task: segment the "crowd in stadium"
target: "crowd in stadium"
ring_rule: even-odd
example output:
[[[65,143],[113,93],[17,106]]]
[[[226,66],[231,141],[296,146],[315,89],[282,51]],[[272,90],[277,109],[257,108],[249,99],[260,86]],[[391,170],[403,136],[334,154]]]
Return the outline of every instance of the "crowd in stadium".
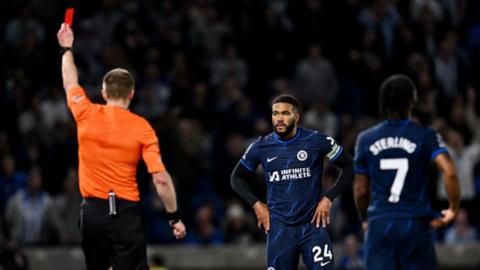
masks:
[[[457,166],[462,192],[462,211],[455,224],[437,233],[437,240],[453,244],[479,242],[480,223],[480,174],[480,2],[472,0],[363,0],[326,1],[322,0],[238,0],[138,1],[103,0],[78,3],[73,26],[75,37],[74,53],[81,83],[93,101],[102,102],[99,83],[106,71],[116,67],[126,68],[136,76],[136,95],[130,109],[149,120],[158,135],[163,159],[175,182],[183,219],[189,231],[183,243],[195,245],[247,244],[263,241],[265,236],[257,227],[253,212],[231,189],[229,179],[230,173],[247,146],[257,137],[271,132],[270,101],[273,96],[288,92],[298,97],[303,107],[302,125],[333,136],[353,155],[356,134],[378,122],[378,93],[380,82],[390,74],[403,73],[414,78],[418,91],[417,120],[436,129],[442,135]],[[54,37],[62,19],[63,6],[56,1],[16,0],[0,2],[0,73],[2,78],[0,92],[0,193],[1,247],[38,245],[77,244],[80,240],[77,224],[80,198],[77,185],[77,144],[75,124],[67,108],[61,81],[59,48]],[[348,250],[357,252],[362,233],[350,190],[334,201],[329,230],[334,241],[345,241]],[[138,176],[146,217],[149,243],[174,243],[161,201],[152,189],[151,179],[144,168]],[[446,195],[436,171],[432,170],[430,178],[432,199],[437,210],[446,205]],[[255,187],[257,194],[263,194],[265,187],[260,172]],[[333,181],[337,172],[333,170],[325,173],[325,186]]]

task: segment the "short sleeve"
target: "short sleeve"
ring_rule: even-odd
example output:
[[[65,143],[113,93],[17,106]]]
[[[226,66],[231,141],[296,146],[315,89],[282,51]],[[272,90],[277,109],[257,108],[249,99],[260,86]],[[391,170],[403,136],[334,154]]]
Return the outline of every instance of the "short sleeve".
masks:
[[[357,138],[356,145],[355,144],[354,163],[354,167],[355,173],[362,174],[367,174],[368,170],[367,171],[366,151],[362,150],[364,149],[363,137],[361,133]]]
[[[258,142],[260,141],[260,137],[258,140],[250,144],[246,150],[244,154],[240,160],[240,163],[249,170],[254,172],[260,163],[260,160],[258,156]]]
[[[85,91],[81,86],[77,86],[72,88],[67,91],[67,102],[68,106],[74,117],[76,121],[78,121],[84,118],[88,117],[91,111],[94,110],[95,105],[90,101],[86,95]]]
[[[325,146],[326,150],[326,154],[325,155],[330,162],[334,162],[340,155],[343,151],[343,147],[342,147],[336,143],[336,142],[332,137],[328,136],[321,136],[322,144],[323,145]]]
[[[162,172],[166,170],[161,158],[159,146],[157,137],[152,127],[146,122],[141,141],[142,147],[142,157],[147,167],[149,173]]]
[[[427,152],[430,157],[430,161],[436,158],[439,154],[443,153],[447,153],[448,151],[441,135],[435,131],[431,129],[428,129],[428,131],[426,141]]]

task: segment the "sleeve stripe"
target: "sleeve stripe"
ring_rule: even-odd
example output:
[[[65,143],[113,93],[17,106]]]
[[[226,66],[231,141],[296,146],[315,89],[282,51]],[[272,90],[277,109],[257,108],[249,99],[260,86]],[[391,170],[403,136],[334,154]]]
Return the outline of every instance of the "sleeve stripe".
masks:
[[[240,163],[246,168],[250,171],[255,171],[255,169],[254,169],[250,166],[242,159],[240,159]]]
[[[332,153],[331,158],[330,155],[329,156],[330,162],[334,162],[341,154],[343,151],[343,147],[338,146],[338,148],[334,150],[336,151]]]
[[[448,151],[445,147],[441,147],[443,148],[440,148],[433,152],[431,156],[430,160],[433,160],[437,156],[442,153],[448,153]]]

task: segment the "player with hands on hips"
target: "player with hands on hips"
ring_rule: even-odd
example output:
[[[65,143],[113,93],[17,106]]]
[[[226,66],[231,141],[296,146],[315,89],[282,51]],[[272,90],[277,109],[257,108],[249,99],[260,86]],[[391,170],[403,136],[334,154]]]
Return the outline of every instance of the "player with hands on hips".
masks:
[[[300,115],[300,106],[297,100],[289,95],[282,95],[275,98],[272,103],[272,124],[275,130],[267,135],[259,138],[249,146],[233,171],[230,179],[233,189],[254,209],[258,222],[258,226],[263,228],[267,234],[267,264],[269,269],[282,270],[289,270],[298,269],[300,254],[304,262],[310,270],[325,269],[334,269],[334,261],[331,242],[326,227],[329,222],[330,211],[333,199],[347,186],[353,181],[353,160],[333,138],[315,131],[299,127]],[[260,164],[264,170],[264,178],[267,185],[267,203],[262,202],[251,190],[248,182],[255,178],[255,170]],[[334,166],[341,170],[339,177],[329,190],[322,190],[321,185],[325,159]]]

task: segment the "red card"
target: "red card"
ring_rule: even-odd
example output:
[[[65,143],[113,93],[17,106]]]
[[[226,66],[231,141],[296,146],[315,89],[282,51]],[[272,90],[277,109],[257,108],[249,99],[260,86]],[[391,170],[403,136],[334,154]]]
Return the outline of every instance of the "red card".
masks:
[[[73,22],[74,8],[67,8],[65,14],[65,18],[64,23],[69,25],[71,27]]]

